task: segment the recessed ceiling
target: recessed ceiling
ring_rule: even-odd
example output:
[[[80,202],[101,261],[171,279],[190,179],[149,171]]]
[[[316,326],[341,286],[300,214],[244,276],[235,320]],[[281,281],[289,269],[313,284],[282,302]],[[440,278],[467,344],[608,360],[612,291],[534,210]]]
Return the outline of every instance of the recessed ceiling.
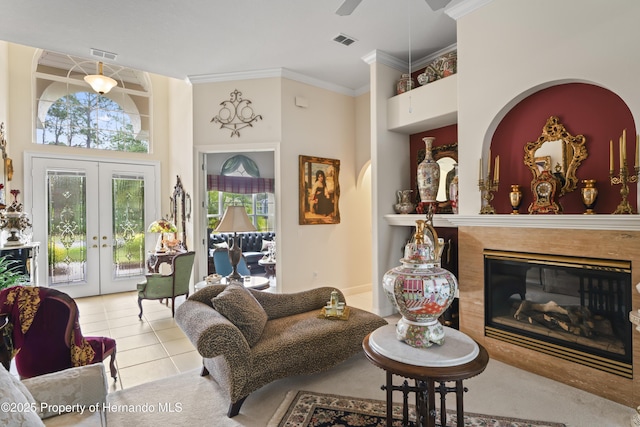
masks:
[[[402,61],[408,61],[410,45],[412,60],[430,55],[456,42],[456,22],[444,13],[444,9],[435,11],[423,0],[363,0],[349,16],[340,16],[335,13],[343,0],[290,0],[248,1],[193,0],[178,3],[167,0],[142,1],[116,0],[107,3],[39,0],[26,1],[0,0],[4,5],[0,14],[0,40],[26,45],[90,60],[92,47],[117,54],[116,61],[104,60],[105,66],[121,66],[181,79],[198,76],[244,73],[283,68],[354,92],[369,84],[369,66],[361,59],[377,49]],[[334,42],[332,38],[341,33],[356,39],[356,43],[346,46]]]

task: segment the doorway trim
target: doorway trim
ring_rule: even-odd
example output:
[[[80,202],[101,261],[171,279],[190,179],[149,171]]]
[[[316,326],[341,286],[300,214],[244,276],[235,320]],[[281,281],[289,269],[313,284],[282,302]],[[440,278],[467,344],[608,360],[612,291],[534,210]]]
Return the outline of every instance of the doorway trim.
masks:
[[[33,165],[34,159],[48,159],[68,161],[78,161],[102,163],[123,164],[128,164],[144,166],[153,168],[156,179],[151,186],[151,190],[154,194],[155,202],[153,205],[153,218],[158,218],[161,211],[160,186],[160,161],[137,161],[129,159],[120,159],[107,157],[63,155],[40,152],[24,152],[23,163],[23,168],[24,172],[23,177],[23,199],[24,211],[33,216],[34,204],[34,192]],[[46,259],[42,259],[43,255],[46,251],[40,251],[39,268],[41,272],[47,270],[42,263],[46,263]],[[149,236],[145,236],[145,246],[149,247]],[[48,286],[46,283],[41,281],[41,286]]]
[[[203,278],[207,276],[208,247],[206,202],[203,197],[206,187],[205,155],[210,154],[239,153],[248,152],[273,152],[274,166],[274,178],[276,214],[275,219],[277,237],[282,232],[281,215],[280,142],[260,142],[258,143],[242,143],[207,145],[194,145],[194,171],[196,171],[194,179],[195,186],[198,190],[194,192],[194,206],[199,207],[194,212],[194,236],[202,236],[197,241],[194,237],[194,247],[202,250],[196,250],[197,266],[196,278]],[[286,266],[280,262],[285,257],[279,256],[279,266],[276,271],[276,291],[280,290],[280,274]],[[278,254],[283,255],[283,245],[278,245]]]

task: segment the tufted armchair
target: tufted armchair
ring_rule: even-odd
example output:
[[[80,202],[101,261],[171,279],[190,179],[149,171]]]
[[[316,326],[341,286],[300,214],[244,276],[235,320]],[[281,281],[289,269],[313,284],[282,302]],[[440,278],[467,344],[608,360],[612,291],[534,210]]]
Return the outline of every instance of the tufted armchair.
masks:
[[[16,368],[22,379],[64,370],[76,366],[81,366],[101,362],[110,356],[111,376],[116,380],[117,370],[115,365],[116,351],[116,341],[112,338],[83,336],[79,324],[79,313],[75,301],[68,295],[52,288],[15,286],[0,291],[0,313],[9,315],[12,326],[12,336]]]
[[[203,375],[210,375],[220,386],[230,401],[228,416],[232,417],[238,414],[241,406],[250,393],[273,381],[290,376],[318,372],[334,366],[362,350],[362,342],[365,336],[387,322],[377,315],[351,307],[348,321],[319,318],[320,311],[329,299],[333,288],[325,287],[289,294],[273,294],[234,286],[212,285],[204,288],[194,294],[184,303],[179,306],[176,312],[176,322],[192,342],[203,359]],[[223,303],[234,293],[241,297],[232,304]],[[264,318],[255,312],[264,312]],[[341,293],[340,300],[345,301]]]
[[[246,261],[252,275],[260,274],[265,272],[264,267],[260,266],[257,262],[266,254],[266,250],[263,250],[263,241],[274,241],[276,236],[275,232],[245,232],[240,234],[242,238],[241,243],[241,247]],[[222,244],[226,243],[233,234],[231,233],[214,233],[209,228],[209,255],[210,263],[209,274],[217,273],[213,261],[213,251],[219,248]]]

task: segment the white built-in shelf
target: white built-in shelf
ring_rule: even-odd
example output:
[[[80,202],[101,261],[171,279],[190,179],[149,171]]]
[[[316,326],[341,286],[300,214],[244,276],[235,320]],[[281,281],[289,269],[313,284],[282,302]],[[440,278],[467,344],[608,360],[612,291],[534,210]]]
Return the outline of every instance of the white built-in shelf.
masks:
[[[407,134],[412,134],[457,123],[458,112],[457,99],[457,73],[423,86],[418,87],[412,90],[393,97],[387,100],[387,130]]]
[[[416,220],[425,220],[427,215],[421,214],[389,214],[384,216],[385,220],[392,226],[416,226]],[[447,219],[449,217],[454,215],[445,215],[435,214],[433,220],[433,226],[436,227],[457,227]]]
[[[434,227],[452,227],[471,226],[494,227],[543,228],[592,230],[611,230],[640,231],[640,215],[582,215],[578,214],[556,215],[531,215],[527,214],[513,215],[507,214],[485,215],[460,215],[451,214],[447,215],[434,215]],[[391,214],[383,216],[390,226],[415,226],[415,221],[419,219],[425,219],[425,215],[415,214]]]

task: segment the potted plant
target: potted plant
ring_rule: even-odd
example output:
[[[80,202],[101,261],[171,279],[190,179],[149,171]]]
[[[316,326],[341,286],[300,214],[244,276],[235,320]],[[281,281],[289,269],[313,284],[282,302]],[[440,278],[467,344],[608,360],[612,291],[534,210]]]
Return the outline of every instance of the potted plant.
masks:
[[[17,260],[11,259],[5,256],[0,256],[0,290],[14,286],[20,285],[24,282],[29,280],[28,276],[20,272],[20,267]]]

